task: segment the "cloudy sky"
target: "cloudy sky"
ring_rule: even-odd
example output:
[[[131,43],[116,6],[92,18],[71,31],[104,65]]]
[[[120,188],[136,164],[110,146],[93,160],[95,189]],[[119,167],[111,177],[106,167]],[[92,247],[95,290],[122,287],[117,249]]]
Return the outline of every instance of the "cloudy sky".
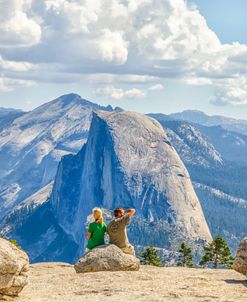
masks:
[[[108,104],[142,112],[162,112],[167,113],[189,109],[198,109],[210,114],[219,114],[242,118],[247,118],[247,17],[247,0],[186,0],[5,0],[0,0],[0,107],[13,107],[29,110],[62,94],[74,92],[89,100],[102,104]]]

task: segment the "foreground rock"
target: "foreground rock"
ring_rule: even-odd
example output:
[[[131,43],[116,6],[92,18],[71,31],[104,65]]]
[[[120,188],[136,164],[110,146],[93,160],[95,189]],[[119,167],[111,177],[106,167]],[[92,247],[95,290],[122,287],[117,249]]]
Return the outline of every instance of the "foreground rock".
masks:
[[[27,271],[29,264],[29,260],[27,254],[8,241],[4,239],[0,238],[0,300],[4,296],[17,296],[23,288],[27,283]]]
[[[113,245],[109,245],[107,246],[103,246],[95,248],[80,258],[74,266],[77,273],[95,272],[102,271],[135,271],[139,270],[140,266],[139,260],[135,257],[131,255],[124,254],[117,246]]]
[[[246,278],[233,270],[221,269],[196,269],[172,267],[159,268],[150,266],[141,266],[139,271],[104,272],[100,272],[84,274],[76,274],[73,266],[62,263],[39,263],[31,265],[28,272],[29,278],[28,284],[19,295],[15,302],[83,302],[87,301],[98,302],[148,302],[152,301],[159,302],[230,302],[247,302],[247,285]]]
[[[238,248],[237,251],[236,257],[233,265],[233,269],[242,274],[246,276],[247,278],[247,237],[245,237],[240,243]]]

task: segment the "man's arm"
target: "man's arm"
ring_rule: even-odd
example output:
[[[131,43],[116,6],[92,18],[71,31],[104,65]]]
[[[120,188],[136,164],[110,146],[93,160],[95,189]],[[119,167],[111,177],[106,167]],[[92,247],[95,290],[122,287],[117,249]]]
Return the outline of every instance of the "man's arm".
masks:
[[[136,211],[134,211],[136,210],[132,208],[130,209],[125,210],[125,214],[129,214],[130,217],[134,216]]]

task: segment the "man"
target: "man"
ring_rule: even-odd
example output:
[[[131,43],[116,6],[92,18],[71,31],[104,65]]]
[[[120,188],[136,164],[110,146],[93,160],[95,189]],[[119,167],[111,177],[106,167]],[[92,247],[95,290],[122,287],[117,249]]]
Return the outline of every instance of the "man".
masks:
[[[114,211],[114,219],[108,224],[107,231],[108,234],[110,239],[110,244],[114,244],[120,248],[123,252],[127,254],[134,255],[135,257],[135,252],[133,246],[129,243],[126,230],[126,226],[130,223],[131,218],[135,213],[135,209],[124,210],[123,208],[116,208]]]

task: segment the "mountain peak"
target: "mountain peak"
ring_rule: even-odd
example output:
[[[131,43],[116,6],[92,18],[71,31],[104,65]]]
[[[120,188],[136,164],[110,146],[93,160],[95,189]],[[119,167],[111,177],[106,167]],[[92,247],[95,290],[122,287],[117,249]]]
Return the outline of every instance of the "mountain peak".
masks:
[[[76,104],[90,106],[96,107],[94,106],[100,106],[87,100],[82,98],[79,94],[74,93],[70,93],[61,96],[50,102],[47,104],[51,103],[55,103],[58,102],[62,104],[62,106],[66,106],[70,104]]]

